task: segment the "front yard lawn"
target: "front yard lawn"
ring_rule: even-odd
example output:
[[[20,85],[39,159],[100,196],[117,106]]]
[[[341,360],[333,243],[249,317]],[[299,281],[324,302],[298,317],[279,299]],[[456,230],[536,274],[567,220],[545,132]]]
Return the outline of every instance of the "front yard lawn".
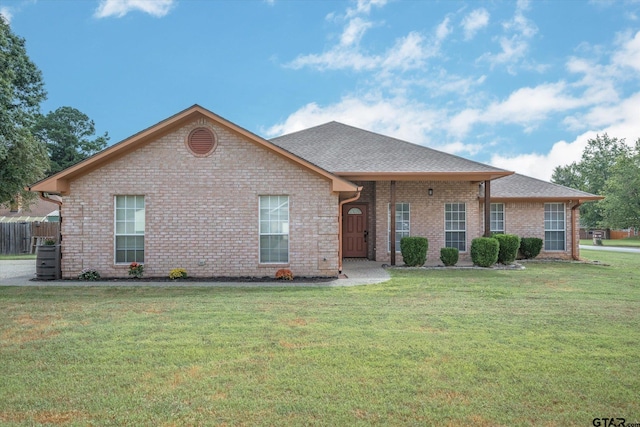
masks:
[[[0,287],[0,425],[373,425],[592,425],[593,418],[621,417],[628,423],[640,422],[640,312],[639,255],[584,251],[582,256],[593,257],[611,266],[550,262],[528,263],[523,271],[465,270],[393,271],[391,280],[385,284],[345,288],[56,288]]]

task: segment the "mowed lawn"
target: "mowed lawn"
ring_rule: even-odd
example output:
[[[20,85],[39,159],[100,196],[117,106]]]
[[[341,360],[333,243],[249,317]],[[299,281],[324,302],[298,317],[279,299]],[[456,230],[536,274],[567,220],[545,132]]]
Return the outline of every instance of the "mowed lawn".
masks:
[[[640,255],[583,251],[583,256],[602,261],[610,266],[550,262],[528,263],[523,271],[466,270],[394,271],[392,280],[384,284],[347,288],[37,288],[0,288],[0,425],[128,425],[132,426],[215,425],[326,425],[337,426],[370,425],[495,425],[590,426],[596,417],[625,417],[627,424],[640,421]]]

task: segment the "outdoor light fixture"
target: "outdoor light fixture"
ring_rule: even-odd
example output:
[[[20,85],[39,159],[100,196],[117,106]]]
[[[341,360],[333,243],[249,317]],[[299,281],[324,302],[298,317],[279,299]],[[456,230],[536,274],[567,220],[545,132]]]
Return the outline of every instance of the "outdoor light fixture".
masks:
[[[428,189],[428,194],[429,196],[433,196],[433,189],[431,188]]]

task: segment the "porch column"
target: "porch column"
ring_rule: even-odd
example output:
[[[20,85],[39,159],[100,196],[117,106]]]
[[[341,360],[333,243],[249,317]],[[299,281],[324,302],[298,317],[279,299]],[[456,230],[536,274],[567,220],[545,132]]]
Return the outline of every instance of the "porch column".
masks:
[[[390,264],[395,267],[396,264],[396,193],[396,182],[391,180],[390,185],[390,258]]]
[[[491,201],[490,190],[490,180],[486,180],[484,183],[484,237],[491,237],[490,222],[490,205]]]

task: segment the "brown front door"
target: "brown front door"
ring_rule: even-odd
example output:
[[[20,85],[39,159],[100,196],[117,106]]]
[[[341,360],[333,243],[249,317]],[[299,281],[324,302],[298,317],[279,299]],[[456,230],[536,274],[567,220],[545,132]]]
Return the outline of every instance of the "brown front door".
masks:
[[[343,257],[367,257],[367,205],[359,204],[351,204],[343,206]]]

